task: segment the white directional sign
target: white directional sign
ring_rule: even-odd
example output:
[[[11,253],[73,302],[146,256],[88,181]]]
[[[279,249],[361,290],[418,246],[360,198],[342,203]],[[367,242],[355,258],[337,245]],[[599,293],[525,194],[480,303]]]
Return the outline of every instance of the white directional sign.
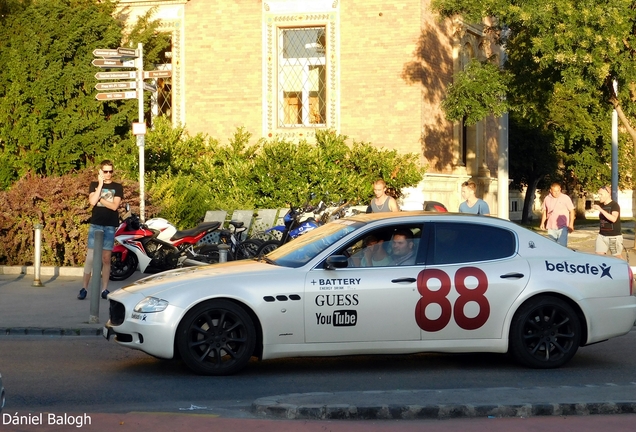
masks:
[[[138,54],[136,49],[130,48],[118,47],[117,50],[116,50],[119,56],[132,57],[137,58]]]
[[[96,59],[92,61],[92,65],[104,68],[124,68],[128,67],[130,68],[135,67],[135,60],[107,59]]]
[[[144,82],[143,85],[144,90],[151,92],[157,92],[157,86],[153,84],[151,84]]]
[[[137,98],[137,91],[128,91],[126,92],[119,92],[101,93],[97,93],[96,99],[101,101],[108,100],[132,99]]]
[[[122,56],[118,51],[117,49],[96,49],[92,52],[95,57],[120,57]]]
[[[130,82],[121,82],[99,83],[94,86],[96,90],[116,90],[133,89],[137,89],[137,84],[134,80]]]
[[[136,79],[137,72],[133,71],[126,71],[124,72],[99,72],[95,74],[95,78],[99,80],[112,79]]]

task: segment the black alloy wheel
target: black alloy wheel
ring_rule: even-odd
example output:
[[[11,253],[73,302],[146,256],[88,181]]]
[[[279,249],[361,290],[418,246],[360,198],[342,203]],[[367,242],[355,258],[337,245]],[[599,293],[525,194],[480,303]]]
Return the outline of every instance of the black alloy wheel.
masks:
[[[561,299],[550,296],[543,296],[534,298],[523,304],[515,314],[511,326],[509,341],[510,352],[517,361],[529,367],[543,369],[560,367],[569,361],[576,353],[581,342],[582,332],[579,318],[571,306]]]
[[[195,373],[203,375],[227,375],[235,373],[245,367],[253,354],[256,341],[256,331],[250,316],[239,306],[229,301],[223,300],[210,300],[196,306],[187,313],[179,325],[176,336],[177,349],[184,363]]]

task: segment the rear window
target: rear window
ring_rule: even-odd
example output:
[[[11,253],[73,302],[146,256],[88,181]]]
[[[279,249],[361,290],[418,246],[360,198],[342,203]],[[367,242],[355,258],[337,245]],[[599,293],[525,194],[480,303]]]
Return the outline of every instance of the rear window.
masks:
[[[512,231],[502,228],[487,225],[467,223],[435,223],[433,239],[433,264],[450,264],[493,260],[511,257],[516,253],[516,237]]]

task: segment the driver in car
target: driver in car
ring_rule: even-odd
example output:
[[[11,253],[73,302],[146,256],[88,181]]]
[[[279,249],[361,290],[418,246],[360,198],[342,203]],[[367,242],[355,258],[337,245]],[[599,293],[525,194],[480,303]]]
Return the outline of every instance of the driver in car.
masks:
[[[392,253],[393,265],[415,265],[415,252],[413,249],[414,242],[413,241],[413,233],[407,229],[399,229],[393,234],[392,243]]]

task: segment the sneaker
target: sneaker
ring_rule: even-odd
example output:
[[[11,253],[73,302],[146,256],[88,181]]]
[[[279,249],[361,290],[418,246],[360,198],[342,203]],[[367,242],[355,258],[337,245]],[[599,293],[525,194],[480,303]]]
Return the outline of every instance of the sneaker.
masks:
[[[104,290],[103,292],[102,290],[101,297],[103,299],[107,299],[107,294],[108,296],[109,292],[108,290]]]
[[[87,290],[84,288],[82,288],[79,292],[78,296],[76,297],[80,300],[84,300],[86,298],[87,294]]]

